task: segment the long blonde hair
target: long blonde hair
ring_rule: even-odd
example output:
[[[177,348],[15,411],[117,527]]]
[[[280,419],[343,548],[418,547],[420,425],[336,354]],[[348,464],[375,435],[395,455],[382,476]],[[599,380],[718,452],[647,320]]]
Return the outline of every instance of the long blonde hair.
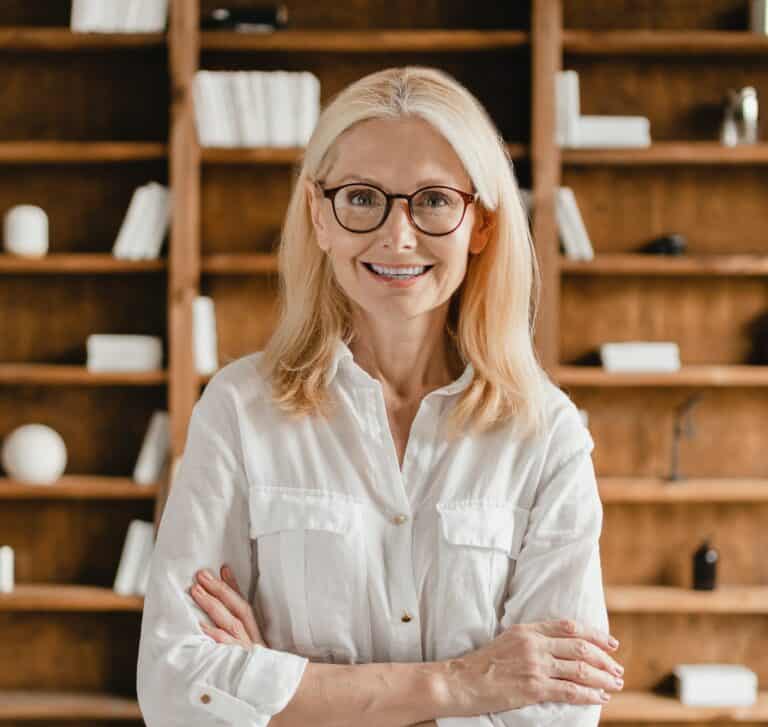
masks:
[[[538,361],[533,341],[540,289],[540,275],[525,211],[506,144],[483,106],[467,89],[448,74],[434,67],[406,66],[375,71],[338,92],[323,109],[302,157],[294,171],[294,183],[277,253],[280,276],[278,293],[279,320],[261,356],[262,371],[271,380],[273,403],[289,415],[329,412],[329,398],[324,379],[339,339],[349,344],[356,334],[351,328],[351,310],[348,298],[337,283],[329,259],[317,244],[304,182],[324,178],[334,162],[335,142],[343,132],[362,120],[418,116],[428,121],[450,142],[478,191],[480,204],[496,213],[496,225],[482,253],[470,255],[466,276],[450,303],[446,333],[451,337],[462,360],[472,362],[475,376],[470,385],[461,393],[449,416],[447,434],[451,437],[465,430],[484,431],[513,418],[527,434],[541,432],[547,375]]]

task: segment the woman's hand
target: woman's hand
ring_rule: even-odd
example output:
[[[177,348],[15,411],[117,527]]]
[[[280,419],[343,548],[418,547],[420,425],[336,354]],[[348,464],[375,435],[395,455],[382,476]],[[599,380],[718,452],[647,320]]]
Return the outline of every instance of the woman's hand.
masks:
[[[210,618],[214,626],[199,622],[204,632],[219,643],[238,644],[249,649],[255,644],[268,646],[260,631],[250,604],[243,596],[235,578],[230,569],[225,564],[221,569],[221,579],[216,578],[206,570],[201,570],[196,573],[197,583],[189,589],[189,593],[198,605]]]
[[[623,668],[608,654],[619,647],[610,635],[572,620],[557,620],[513,625],[484,646],[452,660],[449,674],[455,674],[459,685],[445,684],[447,688],[462,690],[467,694],[468,713],[476,714],[479,706],[481,711],[497,712],[549,701],[576,704],[605,704],[611,697],[602,690],[618,691],[623,688]]]

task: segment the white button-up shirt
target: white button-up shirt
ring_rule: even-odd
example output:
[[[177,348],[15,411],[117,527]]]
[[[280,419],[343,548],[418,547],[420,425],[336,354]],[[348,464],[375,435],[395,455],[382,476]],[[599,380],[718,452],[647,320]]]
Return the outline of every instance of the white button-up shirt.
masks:
[[[349,347],[339,341],[327,381],[340,407],[329,421],[316,416],[292,421],[271,404],[269,387],[255,367],[260,351],[227,364],[214,375],[193,410],[184,453],[158,530],[143,610],[137,678],[139,703],[148,727],[189,727],[227,723],[243,727],[262,727],[290,702],[309,663],[425,662],[453,658],[483,646],[510,625],[567,617],[608,630],[599,554],[602,513],[591,456],[594,443],[570,397],[547,381],[546,432],[537,438],[520,439],[509,424],[492,433],[460,437],[452,442],[437,438],[437,425],[475,374],[471,363],[457,380],[424,396],[412,425],[401,471],[389,426],[381,384],[356,364]],[[208,618],[186,591],[202,567],[217,574],[227,562],[252,605],[269,648],[218,644],[197,623]],[[548,702],[502,712],[436,719],[439,727],[595,727],[602,707]]]

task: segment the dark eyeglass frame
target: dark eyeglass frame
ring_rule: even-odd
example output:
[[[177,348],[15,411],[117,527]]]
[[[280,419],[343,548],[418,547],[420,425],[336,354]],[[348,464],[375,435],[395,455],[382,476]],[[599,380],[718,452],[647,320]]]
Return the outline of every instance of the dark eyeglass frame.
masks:
[[[366,234],[378,229],[386,222],[392,207],[393,200],[397,198],[407,199],[407,212],[410,223],[423,234],[434,236],[444,236],[452,233],[461,226],[466,213],[467,206],[477,201],[479,192],[470,193],[445,185],[428,185],[420,188],[411,194],[389,194],[377,186],[366,182],[351,182],[332,188],[325,189],[320,181],[314,182],[322,192],[323,196],[331,200],[334,216],[338,224],[347,231],[358,234]],[[448,189],[459,194],[464,202],[464,207],[460,219],[453,229],[442,233],[434,233],[424,230],[415,222],[412,209],[412,201],[415,196],[427,189]],[[335,209],[335,195],[342,189],[351,186],[359,187],[363,186],[375,189],[385,196],[386,200],[385,212],[381,220],[376,226],[364,231],[350,229],[341,222]]]

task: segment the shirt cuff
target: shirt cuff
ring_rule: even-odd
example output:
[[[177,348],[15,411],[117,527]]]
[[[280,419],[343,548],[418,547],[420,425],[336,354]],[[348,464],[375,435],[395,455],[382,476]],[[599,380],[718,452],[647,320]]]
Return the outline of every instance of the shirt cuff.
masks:
[[[188,696],[191,702],[230,724],[239,727],[266,727],[273,715],[283,710],[295,694],[310,659],[256,644],[250,652],[234,695],[203,681],[195,681],[189,691]]]
[[[448,717],[436,718],[435,721],[438,727],[493,727],[493,723],[487,715],[477,715],[468,717]]]

